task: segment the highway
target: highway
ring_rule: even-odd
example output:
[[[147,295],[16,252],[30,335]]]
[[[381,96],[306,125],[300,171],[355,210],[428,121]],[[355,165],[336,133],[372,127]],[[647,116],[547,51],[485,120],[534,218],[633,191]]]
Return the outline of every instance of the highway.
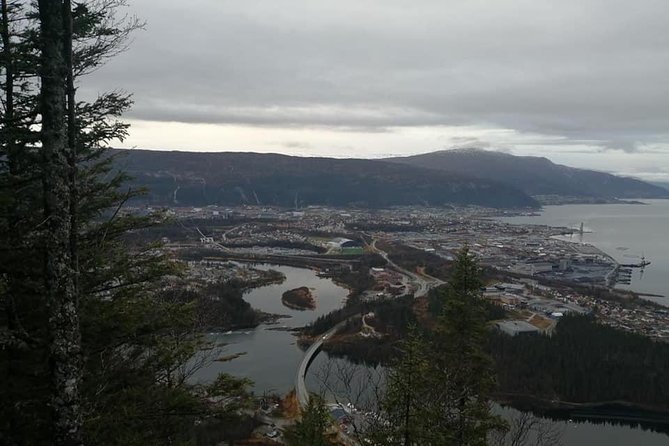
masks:
[[[223,250],[223,251],[230,252],[230,249],[214,241],[211,242],[211,244]],[[204,235],[198,227],[195,227],[196,230],[202,238],[205,238],[208,237]]]
[[[433,288],[445,284],[445,282],[439,279],[433,277],[429,280],[423,276],[417,274],[407,270],[398,265],[390,259],[387,253],[376,246],[377,239],[373,239],[371,247],[374,251],[381,255],[392,268],[408,277],[416,283],[417,287],[413,297],[421,297],[427,294],[431,288]]]

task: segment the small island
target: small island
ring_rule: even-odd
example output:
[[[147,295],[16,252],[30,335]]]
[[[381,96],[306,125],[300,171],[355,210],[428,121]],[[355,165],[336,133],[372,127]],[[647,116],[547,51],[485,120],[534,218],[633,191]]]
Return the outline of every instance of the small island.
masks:
[[[308,287],[304,286],[284,292],[281,299],[283,304],[287,307],[296,310],[314,310],[316,306],[315,300],[311,291]]]

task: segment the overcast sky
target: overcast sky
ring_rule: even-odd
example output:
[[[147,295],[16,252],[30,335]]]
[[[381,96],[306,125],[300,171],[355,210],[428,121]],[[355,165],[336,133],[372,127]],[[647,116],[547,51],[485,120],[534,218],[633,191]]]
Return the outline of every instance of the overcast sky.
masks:
[[[375,157],[419,153],[454,147],[478,147],[524,155],[540,155],[565,164],[669,181],[669,0],[191,0],[187,1],[129,0],[130,12],[147,21],[147,29],[136,34],[129,50],[81,83],[83,96],[118,88],[134,93],[135,107],[126,116],[133,125],[126,147],[165,149],[254,151],[345,157]]]

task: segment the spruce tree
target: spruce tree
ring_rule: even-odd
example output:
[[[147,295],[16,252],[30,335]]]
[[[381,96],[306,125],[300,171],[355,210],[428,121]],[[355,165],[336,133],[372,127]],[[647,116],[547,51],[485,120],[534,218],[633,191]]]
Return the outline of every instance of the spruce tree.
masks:
[[[42,174],[44,227],[42,241],[44,245],[44,289],[48,320],[49,370],[51,396],[49,402],[52,413],[52,434],[55,445],[82,445],[82,419],[80,395],[81,375],[81,336],[79,328],[79,298],[75,286],[75,272],[72,268],[72,253],[70,248],[71,222],[69,170],[65,121],[65,80],[67,76],[67,65],[64,44],[69,38],[69,32],[65,27],[62,1],[40,0],[38,6],[40,25],[40,50],[41,56],[40,73],[41,89],[40,94]]]
[[[415,445],[482,446],[486,444],[488,435],[492,430],[504,428],[504,423],[490,412],[489,399],[495,383],[491,359],[484,352],[487,331],[484,308],[480,295],[481,284],[479,267],[466,247],[457,254],[453,276],[447,288],[438,290],[439,306],[442,310],[434,326],[422,333],[414,328],[403,345],[398,362],[389,370],[386,394],[382,402],[378,422],[371,428],[370,437],[376,444],[406,446]]]
[[[125,0],[77,1],[70,12],[67,1],[15,2],[2,0],[1,103],[14,105],[0,113],[0,226],[2,237],[0,252],[0,394],[0,444],[132,444],[155,445],[191,443],[199,437],[198,426],[214,426],[224,438],[235,438],[240,411],[248,407],[248,381],[224,376],[209,386],[192,385],[188,380],[193,371],[192,357],[203,345],[190,303],[165,297],[166,282],[161,278],[180,273],[178,265],[159,251],[155,245],[130,242],[126,235],[159,222],[160,216],[137,217],[122,211],[125,204],[140,192],[122,187],[128,177],[116,168],[107,148],[111,142],[126,137],[128,125],[118,119],[132,103],[128,95],[117,93],[103,94],[91,102],[72,99],[73,88],[86,74],[123,49],[129,33],[142,24],[132,17],[128,23],[116,19],[115,11]]]
[[[417,444],[426,444],[431,426],[426,422],[429,418],[428,408],[425,403],[431,392],[426,377],[429,372],[429,361],[426,340],[423,334],[415,326],[410,328],[407,339],[401,343],[399,359],[390,369],[387,375],[386,390],[380,405],[378,416],[373,420],[367,434],[369,439],[375,444],[386,445],[409,446]]]
[[[485,313],[481,296],[480,268],[466,246],[456,256],[453,276],[449,282],[447,291],[442,293],[443,309],[430,340],[431,373],[427,374],[433,393],[429,401],[433,430],[433,444],[445,444],[459,446],[474,446],[485,445],[488,431],[503,427],[502,421],[490,412],[490,397],[495,385],[493,363],[485,352],[486,332]]]
[[[304,409],[300,419],[286,431],[285,437],[288,445],[293,446],[326,446],[330,444],[326,435],[328,429],[331,423],[331,419],[326,406],[322,398],[316,395],[311,395],[307,407]]]

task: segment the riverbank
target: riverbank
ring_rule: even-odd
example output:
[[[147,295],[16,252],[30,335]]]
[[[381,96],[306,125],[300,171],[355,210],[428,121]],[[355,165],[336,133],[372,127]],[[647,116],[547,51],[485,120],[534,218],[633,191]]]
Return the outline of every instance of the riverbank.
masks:
[[[550,399],[524,398],[525,394],[498,393],[496,400],[522,410],[544,414],[550,410],[566,419],[581,417],[585,419],[624,423],[629,426],[642,421],[657,431],[661,429],[655,424],[664,417],[669,421],[669,406],[665,405],[661,391],[664,380],[656,377],[662,374],[661,361],[665,347],[642,336],[634,335],[598,324],[587,318],[572,317],[561,321],[565,328],[550,337],[514,338],[501,334],[492,334],[487,352],[495,359],[500,389],[506,392],[532,392]],[[322,349],[333,357],[342,358],[353,363],[363,363],[370,366],[389,364],[397,353],[396,346],[401,337],[383,336],[366,336],[358,319],[348,324],[324,343]],[[348,315],[341,310],[322,320],[319,330],[313,330],[310,336],[301,336],[298,343],[303,348],[319,338],[319,333],[344,319]],[[602,403],[603,399],[625,398],[628,394],[637,402],[617,401]],[[601,365],[612,363],[621,370],[604,372]],[[351,314],[364,314],[367,310],[351,309]],[[583,398],[584,403],[572,403],[570,399]],[[549,365],[558,363],[557,358],[566,365],[555,367]],[[629,376],[638,377],[638,382],[627,380]],[[643,367],[644,360],[655,367]],[[495,352],[507,352],[500,358]],[[518,400],[510,400],[513,395],[518,396]],[[595,378],[602,372],[602,380]],[[581,389],[574,394],[573,387]],[[637,395],[631,393],[638,389]]]
[[[286,281],[282,284],[256,288],[244,294],[244,299],[253,307],[267,313],[286,313],[293,317],[286,320],[286,325],[270,327],[264,324],[250,331],[236,331],[232,333],[218,333],[210,336],[210,340],[217,345],[226,344],[219,350],[211,354],[221,356],[244,352],[249,352],[230,362],[215,362],[197,373],[192,380],[205,382],[214,380],[219,373],[229,373],[233,375],[248,377],[254,381],[253,389],[256,394],[260,395],[266,392],[285,394],[294,389],[296,367],[303,358],[304,352],[296,344],[294,329],[306,326],[332,311],[341,308],[349,291],[335,284],[332,279],[319,278],[313,270],[299,268],[270,265],[257,265],[256,268],[269,269],[276,269],[286,275]],[[606,428],[585,423],[578,428],[570,429],[571,438],[563,443],[567,446],[574,446],[584,444],[596,444],[601,437],[601,430],[606,429],[621,438],[651,438],[638,444],[658,446],[663,444],[664,434],[659,441],[651,442],[658,434],[652,435],[639,429],[618,426]],[[316,290],[318,297],[318,308],[313,312],[286,310],[279,299],[285,290],[305,285]],[[306,379],[307,389],[315,391],[322,390],[322,376],[318,376],[319,370],[326,370],[326,365],[331,369],[338,364],[346,365],[351,363],[322,354],[315,358]],[[620,446],[627,443],[619,442],[609,444]]]
[[[315,269],[269,264],[254,264],[253,269],[267,270],[272,269],[280,272],[287,278],[282,283],[254,288],[244,293],[243,300],[251,307],[265,314],[271,314],[290,317],[266,321],[254,328],[235,330],[231,332],[217,332],[208,334],[208,341],[221,348],[209,354],[213,357],[231,355],[242,352],[248,353],[228,362],[214,362],[198,373],[194,379],[205,382],[212,380],[220,373],[229,373],[233,375],[246,377],[254,381],[252,388],[256,394],[260,394],[269,391],[283,395],[294,387],[296,368],[303,355],[303,351],[297,346],[296,331],[312,322],[319,317],[341,307],[346,300],[347,290],[333,283],[332,279],[319,277]],[[314,311],[304,311],[288,308],[281,302],[281,296],[285,291],[302,287],[310,288],[318,301]]]
[[[580,403],[556,400],[541,399],[531,395],[509,394],[497,393],[493,399],[502,406],[508,406],[518,410],[532,412],[540,416],[560,420],[579,420],[583,421],[617,423],[633,427],[639,425],[644,428],[663,433],[669,435],[669,411],[654,407],[638,405],[623,401],[595,402]]]
[[[308,269],[317,273],[323,278],[331,279],[336,284],[349,290],[349,297],[354,297],[373,287],[374,280],[369,273],[370,267],[386,265],[386,261],[377,254],[365,254],[358,256],[326,256],[322,255],[310,256],[246,255],[216,252],[217,255],[202,249],[198,257],[201,261],[218,262],[235,262],[253,265],[263,264],[282,265],[297,268]],[[194,253],[190,252],[191,258]]]

